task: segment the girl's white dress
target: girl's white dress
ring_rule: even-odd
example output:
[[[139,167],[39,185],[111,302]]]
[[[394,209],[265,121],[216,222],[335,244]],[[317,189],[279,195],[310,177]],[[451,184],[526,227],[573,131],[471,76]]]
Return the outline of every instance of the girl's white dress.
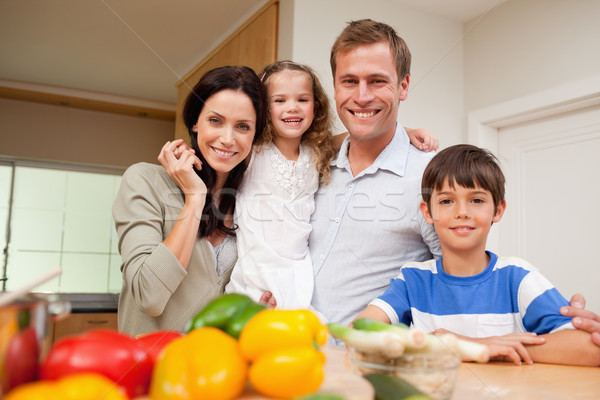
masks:
[[[226,292],[246,293],[256,302],[266,290],[271,291],[276,299],[278,308],[307,308],[310,304],[314,286],[313,269],[308,246],[308,240],[311,229],[310,219],[314,209],[314,195],[318,187],[318,173],[314,165],[312,153],[308,147],[301,144],[298,161],[288,161],[274,145],[270,144],[254,150],[236,201],[235,221],[238,226],[237,234],[238,260],[234,267]]]

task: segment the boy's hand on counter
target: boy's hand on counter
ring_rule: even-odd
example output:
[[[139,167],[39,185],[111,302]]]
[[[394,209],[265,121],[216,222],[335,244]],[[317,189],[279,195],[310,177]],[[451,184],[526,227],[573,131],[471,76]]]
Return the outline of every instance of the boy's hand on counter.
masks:
[[[511,361],[516,365],[521,365],[522,361],[528,364],[533,364],[533,360],[526,348],[526,345],[537,345],[545,343],[545,339],[536,335],[535,333],[526,332],[522,333],[514,333],[501,336],[496,336],[470,340],[487,345],[490,350],[490,360]]]

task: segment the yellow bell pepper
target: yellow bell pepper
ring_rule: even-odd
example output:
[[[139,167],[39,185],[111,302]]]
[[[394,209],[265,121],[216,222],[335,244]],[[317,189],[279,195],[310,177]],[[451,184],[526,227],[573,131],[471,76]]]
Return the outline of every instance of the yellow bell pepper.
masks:
[[[155,400],[177,400],[196,399],[229,400],[240,396],[246,384],[247,364],[240,351],[237,341],[219,329],[211,327],[204,327],[192,331],[184,337],[174,340],[165,347],[154,367],[150,389],[150,399]]]
[[[325,357],[323,353],[318,350],[318,346],[325,343],[327,336],[327,329],[310,310],[263,310],[250,319],[242,331],[239,339],[241,351],[247,359],[252,361],[249,371],[249,380],[254,389],[261,394],[272,398],[287,399],[305,395],[317,391],[324,379],[323,368]]]
[[[266,352],[288,347],[311,346],[319,346],[325,344],[328,332],[327,327],[320,322],[314,313],[308,310],[277,310],[269,309],[260,312],[251,318],[241,332],[239,340],[241,351],[247,359],[253,361]]]
[[[40,381],[24,384],[17,387],[8,393],[4,400],[96,400],[100,399],[107,400],[130,400],[124,391],[112,381],[104,376],[96,373],[78,373],[67,376],[56,381]]]
[[[252,386],[261,394],[267,397],[288,399],[313,393],[318,390],[324,379],[323,367],[325,360],[324,354],[313,347],[300,347],[296,348],[286,348],[271,351],[256,360],[251,366],[249,372],[249,380]]]

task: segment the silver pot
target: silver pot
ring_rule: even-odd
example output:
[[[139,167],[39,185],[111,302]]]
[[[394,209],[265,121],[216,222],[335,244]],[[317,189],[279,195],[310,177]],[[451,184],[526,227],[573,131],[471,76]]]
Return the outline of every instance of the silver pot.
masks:
[[[0,398],[12,388],[20,384],[36,380],[38,376],[39,363],[47,353],[51,345],[52,340],[51,333],[51,325],[53,321],[60,319],[69,315],[70,311],[70,302],[61,300],[57,295],[36,294],[32,293],[22,297],[0,308]]]

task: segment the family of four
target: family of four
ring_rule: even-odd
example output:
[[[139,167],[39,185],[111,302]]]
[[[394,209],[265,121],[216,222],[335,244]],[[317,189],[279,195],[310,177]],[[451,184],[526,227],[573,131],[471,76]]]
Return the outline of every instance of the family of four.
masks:
[[[490,225],[500,221],[505,208],[504,177],[493,154],[471,145],[455,145],[435,154],[437,139],[426,131],[405,129],[397,121],[399,103],[408,96],[411,56],[406,44],[389,25],[369,20],[351,21],[333,44],[331,55],[336,110],[349,134],[332,136],[328,97],[310,67],[285,60],[270,65],[257,75],[247,67],[223,67],[207,72],[193,89],[184,106],[183,117],[190,134],[191,149],[181,139],[166,143],[158,156],[161,165],[139,163],[126,170],[113,209],[122,260],[123,285],[119,303],[119,329],[134,335],[164,329],[182,330],[188,320],[211,299],[224,292],[240,292],[279,308],[311,308],[326,321],[349,324],[360,315],[391,323],[402,322],[433,332],[448,331],[489,345],[493,359],[530,363],[534,361],[584,365],[600,365],[600,316],[584,309],[586,301],[578,294],[569,303],[533,266],[517,258],[503,258],[485,250]]]

